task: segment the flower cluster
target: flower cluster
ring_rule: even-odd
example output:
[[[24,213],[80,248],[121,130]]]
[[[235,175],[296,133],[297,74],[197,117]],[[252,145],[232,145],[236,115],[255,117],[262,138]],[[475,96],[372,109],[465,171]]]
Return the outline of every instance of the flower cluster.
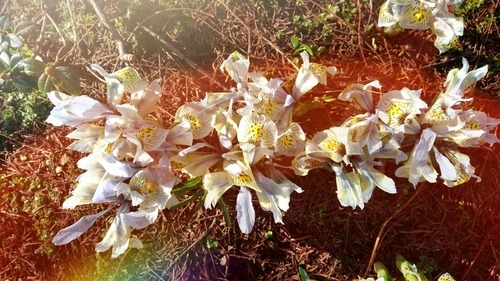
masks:
[[[71,195],[63,204],[63,208],[72,208],[84,204],[104,204],[104,211],[82,217],[78,222],[61,230],[52,241],[57,245],[69,243],[91,227],[98,218],[114,210],[116,214],[104,239],[95,246],[98,252],[112,248],[112,257],[118,256],[130,247],[142,247],[141,241],[130,236],[133,229],[142,229],[155,222],[160,211],[179,202],[174,195],[182,174],[201,180],[200,190],[205,208],[212,208],[220,202],[225,193],[235,192],[238,227],[244,233],[250,233],[255,223],[254,194],[262,210],[273,212],[274,222],[283,223],[283,213],[288,210],[292,192],[303,193],[302,189],[285,176],[284,170],[294,171],[296,175],[306,176],[310,170],[320,168],[332,171],[336,178],[338,199],[342,205],[363,208],[376,186],[388,193],[397,193],[395,182],[380,169],[387,160],[404,164],[396,170],[396,176],[405,177],[414,185],[422,181],[437,182],[436,164],[445,185],[454,186],[476,177],[468,156],[458,151],[462,147],[478,146],[484,143],[494,143],[500,141],[489,131],[499,124],[499,120],[489,118],[482,112],[462,109],[465,89],[485,75],[486,67],[469,72],[466,59],[462,69],[451,71],[445,83],[446,88],[430,106],[420,99],[420,91],[405,89],[389,91],[375,104],[372,89],[381,87],[378,81],[350,86],[338,96],[339,100],[356,103],[364,113],[350,117],[341,124],[317,133],[308,140],[300,124],[294,121],[294,110],[301,98],[318,84],[326,84],[327,74],[335,75],[336,68],[310,62],[307,53],[301,53],[303,61],[292,88],[287,89],[280,78],[268,79],[261,74],[249,71],[249,60],[235,51],[220,66],[237,84],[230,92],[208,92],[203,100],[189,102],[179,107],[170,125],[152,116],[162,94],[158,79],[148,83],[140,78],[135,69],[127,67],[110,74],[97,65],[92,65],[92,69],[102,75],[107,85],[107,100],[104,104],[86,95],[72,97],[59,92],[52,92],[48,94],[55,106],[47,120],[51,124],[77,127],[68,137],[76,140],[67,148],[89,154],[76,163],[85,172],[77,178],[77,184]],[[405,151],[401,148],[409,146],[412,150]]]
[[[435,45],[442,54],[456,45],[459,36],[463,36],[464,27],[463,18],[454,16],[453,11],[461,5],[464,0],[387,0],[379,9],[378,27],[385,27],[386,34],[394,34],[398,33],[403,29],[426,30],[430,28],[436,36]]]

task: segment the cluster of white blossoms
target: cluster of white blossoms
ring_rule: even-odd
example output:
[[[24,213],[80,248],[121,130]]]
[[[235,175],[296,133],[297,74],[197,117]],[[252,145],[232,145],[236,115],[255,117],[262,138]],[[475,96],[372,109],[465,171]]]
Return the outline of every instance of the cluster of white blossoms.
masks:
[[[65,244],[77,238],[94,224],[96,220],[114,210],[116,214],[105,237],[95,248],[100,252],[112,248],[112,257],[116,257],[131,247],[142,247],[142,242],[130,236],[133,229],[142,229],[155,222],[160,211],[179,202],[172,191],[181,181],[181,175],[202,179],[200,188],[205,208],[213,208],[225,193],[231,192],[235,195],[238,226],[243,233],[250,233],[255,223],[255,213],[252,198],[255,194],[261,209],[272,212],[275,222],[283,223],[282,215],[288,210],[292,192],[302,193],[302,189],[285,176],[283,170],[295,171],[296,175],[306,175],[311,169],[319,168],[331,170],[336,177],[338,198],[343,206],[364,207],[376,186],[388,193],[397,193],[394,181],[379,170],[385,161],[404,162],[403,166],[396,170],[396,176],[405,177],[414,185],[421,181],[436,182],[438,174],[433,166],[438,165],[441,177],[448,186],[456,186],[475,176],[468,156],[459,152],[459,148],[498,142],[497,138],[488,132],[500,122],[480,112],[460,109],[460,103],[468,100],[463,97],[465,89],[485,75],[486,67],[469,72],[466,59],[462,69],[451,71],[445,83],[446,88],[429,107],[420,97],[420,91],[413,91],[406,88],[388,92],[374,105],[371,89],[381,87],[377,80],[366,85],[354,84],[339,95],[338,99],[357,103],[366,113],[350,117],[340,125],[320,132],[308,139],[299,123],[294,122],[294,109],[303,95],[320,83],[326,85],[327,74],[335,74],[337,69],[310,62],[307,53],[301,53],[303,61],[292,89],[282,88],[283,80],[275,78],[269,80],[261,74],[249,71],[250,61],[235,51],[220,66],[237,84],[228,92],[207,93],[203,100],[190,102],[179,107],[171,124],[164,124],[150,115],[156,108],[161,95],[159,80],[148,83],[140,78],[135,69],[127,67],[110,74],[97,65],[92,65],[92,69],[102,75],[107,85],[107,101],[103,103],[87,96],[70,96],[55,91],[48,94],[55,107],[46,121],[56,126],[66,125],[77,128],[67,136],[76,140],[67,148],[89,154],[76,163],[85,172],[77,178],[77,184],[71,195],[63,204],[63,208],[72,208],[84,204],[105,204],[106,209],[96,214],[84,216],[76,223],[59,231],[52,241],[57,245]],[[409,154],[401,149],[402,145],[414,148]]]
[[[442,54],[456,45],[459,36],[462,36],[464,31],[463,17],[456,17],[452,12],[462,4],[463,0],[387,0],[379,9],[378,27],[385,27],[386,34],[397,34],[403,29],[426,30],[430,28],[436,36],[435,45]]]
[[[392,179],[374,168],[384,164],[383,160],[392,159],[396,164],[404,162],[395,172],[395,176],[406,178],[416,187],[417,183],[424,181],[436,184],[439,175],[445,185],[452,187],[466,182],[473,177],[481,179],[474,175],[474,170],[469,157],[459,151],[461,147],[478,147],[486,143],[491,144],[499,142],[496,136],[489,132],[500,123],[500,119],[489,118],[484,112],[462,109],[461,103],[472,99],[464,99],[464,91],[487,73],[487,66],[468,72],[469,66],[467,60],[463,59],[463,68],[450,71],[444,85],[447,89],[438,95],[430,106],[420,98],[421,90],[411,90],[407,88],[386,92],[374,106],[371,88],[380,88],[379,81],[374,81],[365,85],[356,84],[349,87],[339,95],[338,99],[354,102],[366,112],[349,118],[340,126],[336,126],[318,133],[306,143],[305,151],[294,159],[294,167],[299,175],[306,175],[310,169],[326,166],[335,173],[336,177],[338,199],[342,205],[363,208],[365,203],[369,200],[376,186],[388,193],[396,193],[395,183]],[[407,147],[412,148],[410,152],[406,153]],[[405,146],[405,151],[400,149]]]

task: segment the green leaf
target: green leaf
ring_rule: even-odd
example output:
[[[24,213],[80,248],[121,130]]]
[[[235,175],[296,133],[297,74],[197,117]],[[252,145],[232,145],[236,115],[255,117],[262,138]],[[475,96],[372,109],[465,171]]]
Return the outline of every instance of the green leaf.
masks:
[[[23,61],[24,65],[24,71],[27,75],[35,77],[39,77],[43,72],[44,74],[45,65],[42,61],[38,60],[35,58],[28,58]]]
[[[208,249],[214,249],[218,248],[219,244],[212,236],[208,235],[206,238],[206,245]]]
[[[12,78],[12,82],[19,92],[25,93],[29,93],[36,89],[36,84],[29,76],[25,75],[22,75],[13,79]]]
[[[56,88],[61,88],[57,90],[59,90],[66,93],[70,95],[78,95],[81,93],[80,82],[79,77],[76,72],[67,67],[61,66],[57,66],[54,71],[54,76],[52,77],[52,81],[56,86]]]
[[[0,17],[0,29],[5,31],[9,31],[10,27],[10,20],[8,16],[7,15],[3,15],[1,16]]]
[[[174,209],[185,206],[200,197],[204,194],[204,190],[202,189],[200,189],[196,191],[196,193],[186,199],[182,201],[181,201],[175,205],[167,207],[169,208],[167,209]]]
[[[34,31],[35,29],[35,25],[33,22],[27,21],[21,21],[14,29],[14,33],[19,36],[25,36]]]
[[[377,278],[383,278],[384,281],[392,281],[392,278],[389,273],[388,270],[384,264],[380,262],[375,262],[373,266],[374,266],[374,270],[377,274]]]
[[[313,56],[314,53],[312,48],[310,48],[312,47],[306,44],[302,44],[302,46],[301,44],[297,50],[297,52],[303,51],[304,50],[311,56]]]
[[[303,281],[311,281],[311,279],[308,275],[306,271],[301,267],[300,266],[298,270],[299,272],[300,280]]]
[[[10,33],[6,35],[9,40],[11,49],[12,48],[15,49],[21,48],[24,44],[22,40],[19,36],[18,36],[14,34]]]
[[[20,62],[24,59],[24,55],[20,54],[15,54],[11,56],[9,63],[10,67],[12,70],[12,72],[17,72],[17,73],[21,72],[24,68],[24,64]]]
[[[419,273],[415,272],[414,269],[414,265],[405,259],[402,255],[398,254],[397,253],[395,260],[397,268],[398,268],[403,275],[406,281],[418,281],[422,279],[420,278],[419,277]]]
[[[171,193],[172,193],[178,197],[182,196],[192,189],[200,188],[202,183],[202,178],[200,177],[195,177],[187,180],[182,187],[176,188],[171,191]]]
[[[290,38],[290,41],[291,45],[294,50],[298,48],[300,43],[300,40],[298,36],[294,35]]]
[[[10,59],[10,54],[6,52],[1,52],[0,55],[0,63],[2,63],[5,67],[6,69],[10,67],[10,63],[9,65]]]
[[[38,82],[38,88],[41,92],[45,94],[51,91],[55,90],[55,87],[50,76],[45,73],[44,73],[39,77]]]
[[[3,52],[4,52],[8,51],[9,47],[9,42],[7,41],[3,41],[5,37],[4,36],[0,36],[0,53]]]
[[[317,54],[319,55],[325,53],[327,49],[325,49],[327,48],[323,46],[319,46],[316,51]]]
[[[14,91],[14,87],[12,81],[10,80],[4,80],[2,84],[2,92],[7,93],[12,93]]]

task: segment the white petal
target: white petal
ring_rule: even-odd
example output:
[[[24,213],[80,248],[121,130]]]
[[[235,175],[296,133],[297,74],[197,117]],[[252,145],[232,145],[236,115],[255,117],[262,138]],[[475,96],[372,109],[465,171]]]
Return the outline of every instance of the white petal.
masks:
[[[118,199],[116,195],[116,190],[121,188],[117,187],[126,183],[123,183],[123,178],[109,178],[101,181],[98,186],[92,199],[93,203],[100,203],[117,201]]]
[[[207,191],[207,194],[205,198],[204,207],[208,209],[213,208],[217,203],[221,196],[233,185],[228,182],[228,176],[226,172],[216,172],[214,173],[210,173],[205,175],[203,179],[204,187]]]
[[[102,165],[107,172],[112,175],[118,177],[122,177],[126,178],[131,177],[134,173],[138,171],[138,169],[134,168],[133,168],[128,164],[122,162],[118,160],[112,155],[105,155],[107,156],[100,157],[97,159],[98,163]]]
[[[160,78],[152,81],[148,87],[144,90],[139,92],[133,93],[131,96],[131,102],[138,110],[139,115],[143,118],[147,116],[156,109],[159,100],[161,96],[161,87],[159,84]]]
[[[451,161],[438,151],[438,149],[434,147],[434,151],[436,162],[438,163],[440,170],[441,174],[441,178],[448,181],[454,181],[457,179],[457,175],[456,170],[454,166],[451,162]]]
[[[124,226],[132,227],[137,229],[141,229],[146,227],[150,225],[151,223],[147,217],[147,213],[143,210],[139,210],[139,211],[120,214],[120,218]]]
[[[52,241],[56,245],[62,245],[66,244],[79,237],[87,230],[91,227],[98,218],[108,212],[110,209],[105,210],[93,215],[87,215],[79,219],[77,222],[70,226],[60,230],[55,236]]]
[[[255,212],[253,207],[252,200],[251,192],[245,187],[241,187],[239,193],[237,197],[236,207],[237,213],[237,219],[240,230],[245,234],[249,234],[252,230],[255,222]]]
[[[73,96],[68,95],[64,93],[56,91],[52,91],[47,93],[47,96],[52,103],[56,106],[60,104],[63,101],[72,98]]]

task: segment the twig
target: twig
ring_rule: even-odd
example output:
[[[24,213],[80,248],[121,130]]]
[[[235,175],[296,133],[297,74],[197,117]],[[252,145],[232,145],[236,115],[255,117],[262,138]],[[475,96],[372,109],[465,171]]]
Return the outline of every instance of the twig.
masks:
[[[42,4],[42,10],[46,18],[48,18],[50,22],[51,22],[54,27],[56,31],[59,35],[60,36],[63,43],[63,46],[66,46],[67,44],[67,43],[64,36],[59,28],[56,23],[43,6]]]
[[[66,2],[69,13],[70,18],[72,26],[74,38],[74,43],[72,48],[63,58],[69,55],[74,48],[76,47],[78,50],[79,52],[79,41],[80,43],[79,37],[76,26],[76,22],[74,18],[73,12],[70,4],[70,0],[67,0]]]
[[[220,87],[224,90],[228,91],[227,87],[215,79],[209,74],[198,66],[195,62],[185,56],[174,46],[162,38],[160,36],[150,29],[146,27],[141,25],[140,27],[150,35],[156,39],[165,46],[168,50],[168,51],[177,56],[181,59],[183,60],[194,69],[200,73],[207,78],[211,80]]]
[[[5,12],[5,11],[9,5],[10,4],[10,0],[6,0],[0,12],[0,14],[4,14]]]
[[[383,223],[381,228],[378,233],[375,243],[373,247],[369,262],[365,271],[363,275],[364,278],[366,278],[371,269],[373,264],[379,247],[382,239],[383,238],[385,229],[389,222],[395,217],[410,204],[425,187],[425,182],[424,184],[418,188],[417,189],[415,193],[408,199],[408,201],[397,210]]]
[[[113,38],[116,42],[116,44],[119,54],[119,58],[124,61],[132,61],[134,57],[132,54],[130,54],[126,53],[125,43],[123,39],[116,29],[116,28],[109,20],[106,15],[97,4],[95,0],[90,0],[90,2],[94,9],[97,15],[106,28],[111,34]]]
[[[264,41],[268,44],[287,60],[296,70],[300,70],[299,69],[288,57],[286,57],[284,52],[278,47],[268,39],[264,37],[257,33],[257,37]],[[251,31],[250,27],[245,24],[241,19],[241,18],[234,13],[227,5],[227,4],[220,0],[216,1],[221,4],[238,22],[246,28],[250,35]]]
[[[199,13],[213,18],[213,16],[205,12],[199,10],[186,8],[169,8],[171,9],[166,9],[158,11],[155,12],[144,19],[135,27],[127,38],[126,41],[132,40],[131,39],[136,31],[146,22],[152,18],[160,14],[168,12],[183,11],[187,11]],[[223,35],[219,33],[221,36]]]
[[[177,262],[178,260],[195,246],[203,239],[204,239],[209,232],[215,225],[216,220],[213,220],[212,224],[209,227],[199,238],[188,246],[185,250],[181,252],[179,256],[178,256],[167,266],[163,272],[164,273],[168,272]]]

